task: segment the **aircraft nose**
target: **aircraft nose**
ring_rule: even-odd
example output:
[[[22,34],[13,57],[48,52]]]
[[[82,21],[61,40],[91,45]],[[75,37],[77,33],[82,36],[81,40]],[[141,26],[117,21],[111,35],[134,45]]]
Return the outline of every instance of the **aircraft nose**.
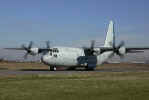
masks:
[[[41,57],[41,61],[45,64],[48,64],[48,57],[49,56],[45,55]]]

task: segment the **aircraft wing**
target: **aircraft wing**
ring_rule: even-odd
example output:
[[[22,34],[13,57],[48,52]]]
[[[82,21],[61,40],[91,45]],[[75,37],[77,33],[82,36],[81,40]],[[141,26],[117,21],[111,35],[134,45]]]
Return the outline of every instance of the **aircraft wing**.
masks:
[[[37,48],[41,54],[41,52],[49,51],[53,51],[52,50],[51,48]],[[26,50],[26,48],[5,48],[3,49],[14,50]]]
[[[24,50],[24,48],[5,48],[3,49],[14,50]]]
[[[125,49],[126,53],[138,53],[146,51],[144,50],[149,50],[149,47],[126,47]],[[110,51],[115,51],[116,48],[108,47],[99,47],[100,49],[100,53],[102,53]]]
[[[52,49],[48,48],[39,48],[38,51],[38,53],[47,52],[48,51],[52,51]]]
[[[145,50],[149,50],[149,47],[127,47],[126,49],[126,53],[131,53],[144,52]]]

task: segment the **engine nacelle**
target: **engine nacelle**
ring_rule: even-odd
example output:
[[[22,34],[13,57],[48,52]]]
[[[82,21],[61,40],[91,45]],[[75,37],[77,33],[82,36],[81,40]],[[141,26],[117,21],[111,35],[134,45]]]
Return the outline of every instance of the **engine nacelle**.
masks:
[[[99,48],[94,48],[94,52],[95,50],[94,55],[100,55],[101,53],[101,49]]]
[[[126,48],[123,46],[118,50],[120,54],[125,55],[126,53]]]
[[[33,55],[37,55],[39,50],[38,48],[31,48],[30,51],[31,51],[30,54]]]

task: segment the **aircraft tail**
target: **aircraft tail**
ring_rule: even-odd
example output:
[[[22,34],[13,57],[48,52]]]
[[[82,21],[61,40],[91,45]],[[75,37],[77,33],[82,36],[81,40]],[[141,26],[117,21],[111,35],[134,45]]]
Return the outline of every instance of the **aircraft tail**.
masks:
[[[106,38],[105,42],[104,47],[114,47],[115,45],[115,36],[114,29],[114,25],[113,21],[110,21],[108,29]]]

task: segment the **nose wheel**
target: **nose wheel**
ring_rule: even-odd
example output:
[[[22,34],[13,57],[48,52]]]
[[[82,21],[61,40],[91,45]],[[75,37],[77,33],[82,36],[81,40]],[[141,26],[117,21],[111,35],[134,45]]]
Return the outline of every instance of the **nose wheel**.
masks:
[[[52,71],[56,71],[56,67],[52,66],[49,66],[49,70]]]

